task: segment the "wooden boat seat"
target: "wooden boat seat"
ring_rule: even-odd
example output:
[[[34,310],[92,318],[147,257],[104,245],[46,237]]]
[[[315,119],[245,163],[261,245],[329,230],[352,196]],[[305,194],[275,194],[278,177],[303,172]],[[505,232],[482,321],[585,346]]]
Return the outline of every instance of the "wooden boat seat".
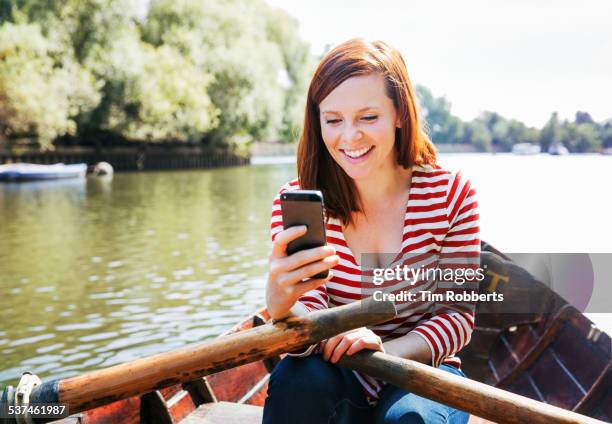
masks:
[[[262,422],[263,414],[263,409],[262,407],[245,404],[240,404],[222,401],[220,402],[208,403],[200,406],[181,421],[181,424],[258,424]]]
[[[181,421],[181,424],[258,424],[262,422],[263,412],[263,408],[257,406],[227,402],[217,402],[202,405]],[[475,416],[471,416],[468,424],[496,424]]]
[[[202,405],[181,421],[181,424],[258,424],[262,422],[263,414],[263,408],[257,406],[227,402],[217,402]],[[495,423],[475,416],[471,416],[468,424],[495,424]]]

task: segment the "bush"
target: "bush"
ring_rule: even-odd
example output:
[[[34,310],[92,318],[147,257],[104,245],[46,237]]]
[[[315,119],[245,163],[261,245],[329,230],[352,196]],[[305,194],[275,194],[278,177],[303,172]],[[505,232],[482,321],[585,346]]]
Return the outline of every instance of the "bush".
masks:
[[[58,63],[54,59],[60,46],[55,45],[43,35],[39,26],[35,24],[15,24],[7,22],[0,27],[0,131],[8,139],[22,137],[36,137],[41,147],[45,149],[52,148],[52,142],[56,137],[75,133],[76,127],[75,116],[92,109],[99,101],[100,97],[97,85],[89,72],[68,55],[61,55],[62,61]]]
[[[154,47],[141,41],[138,33],[134,31],[126,31],[109,45],[90,56],[88,66],[104,84],[104,98],[95,114],[92,124],[94,128],[113,131],[128,139],[155,142],[168,141],[199,142],[205,134],[217,125],[217,110],[212,104],[207,91],[212,77],[200,71],[188,60],[171,47],[167,46]]]
[[[219,125],[209,133],[208,139],[213,143],[229,142],[233,144],[243,144],[255,140],[273,141],[289,136],[297,127],[296,117],[301,121],[303,110],[298,100],[305,95],[304,69],[308,64],[308,47],[297,40],[295,24],[280,12],[271,10],[265,3],[258,1],[234,0],[222,3],[211,0],[194,1],[186,0],[158,0],[152,2],[148,17],[143,27],[143,38],[154,45],[170,45],[186,56],[201,70],[214,76],[208,91],[213,104],[219,111]]]

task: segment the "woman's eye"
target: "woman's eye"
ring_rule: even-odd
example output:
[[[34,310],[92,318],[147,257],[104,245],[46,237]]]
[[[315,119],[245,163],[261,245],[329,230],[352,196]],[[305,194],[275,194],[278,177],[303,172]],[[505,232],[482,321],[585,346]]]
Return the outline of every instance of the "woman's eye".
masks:
[[[369,115],[371,116],[366,116],[362,117],[363,120],[372,121],[378,118],[377,117],[376,115]]]
[[[341,119],[330,119],[326,120],[326,123],[329,124],[335,124],[341,121],[339,120]]]

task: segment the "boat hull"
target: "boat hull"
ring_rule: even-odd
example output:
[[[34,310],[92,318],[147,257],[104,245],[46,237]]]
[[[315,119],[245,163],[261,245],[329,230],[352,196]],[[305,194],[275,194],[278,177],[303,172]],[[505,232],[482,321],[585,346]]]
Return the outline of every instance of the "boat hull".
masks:
[[[0,165],[0,181],[34,181],[77,178],[82,178],[86,175],[87,165],[83,163],[79,164],[74,164],[66,165],[62,164],[46,165],[24,164],[18,164]]]

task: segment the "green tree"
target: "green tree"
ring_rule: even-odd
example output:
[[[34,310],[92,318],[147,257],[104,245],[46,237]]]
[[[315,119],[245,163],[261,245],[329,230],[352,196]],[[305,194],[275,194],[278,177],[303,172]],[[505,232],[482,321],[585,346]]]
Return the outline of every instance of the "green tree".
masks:
[[[463,130],[463,124],[461,120],[451,114],[451,104],[443,97],[435,98],[429,89],[421,85],[417,85],[416,89],[422,114],[425,121],[428,132],[432,140],[436,143],[446,144],[451,143],[457,143],[461,141]]]
[[[584,123],[577,125],[576,150],[577,151],[582,153],[599,151],[602,146],[602,141],[598,133],[597,125],[593,122],[594,123]]]
[[[612,120],[609,120],[600,126],[600,132],[599,136],[602,142],[602,147],[607,148],[611,148],[612,146]]]
[[[309,45],[299,38],[297,31],[298,24],[296,20],[288,16],[282,11],[278,9],[269,9],[267,14],[268,32],[268,38],[278,45],[281,50],[285,70],[281,70],[281,78],[285,91],[284,112],[282,126],[280,132],[281,140],[288,142],[296,141],[299,137],[303,119],[308,85],[316,65],[313,57],[310,53]]]
[[[509,120],[508,123],[506,135],[506,144],[511,149],[514,144],[523,143],[528,143],[536,145],[540,144],[539,143],[539,133],[537,129],[528,127],[523,123],[519,121],[515,120]]]
[[[40,24],[44,34],[48,38],[66,43],[65,50],[71,49],[70,54],[74,56],[79,62],[83,63],[91,52],[97,48],[104,48],[125,30],[130,31],[137,23],[137,3],[131,0],[13,0],[13,21],[18,22],[31,22]]]
[[[561,143],[561,134],[563,130],[559,121],[558,114],[557,112],[554,112],[540,132],[540,145],[543,152],[547,152],[552,144]]]
[[[464,129],[463,142],[467,144],[472,144],[478,152],[488,152],[492,151],[492,137],[490,132],[486,125],[480,120],[476,119],[465,124]]]
[[[299,98],[295,93],[303,89],[303,72],[301,68],[307,61],[302,57],[305,53],[304,46],[291,40],[296,35],[288,29],[292,24],[282,25],[272,21],[281,15],[271,13],[269,7],[261,1],[231,0],[222,4],[212,0],[206,0],[195,2],[187,0],[156,0],[151,3],[151,8],[143,28],[144,39],[155,45],[168,44],[189,58],[200,69],[214,76],[208,90],[212,103],[219,111],[219,125],[209,133],[208,138],[213,144],[227,140],[241,144],[256,140],[275,140],[295,126],[295,118],[288,118],[286,112]],[[291,67],[287,67],[287,61],[291,61]],[[283,76],[287,85],[283,87]]]
[[[138,32],[134,31],[130,34],[126,32],[103,49],[98,49],[96,55],[91,55],[87,65],[96,71],[97,77],[105,82],[103,99],[90,121],[95,129],[108,130],[116,133],[127,139],[155,142],[169,141],[192,142],[199,142],[206,133],[216,126],[218,113],[206,92],[212,78],[199,70],[188,60],[171,47],[167,46],[154,47],[141,41]]]
[[[588,112],[578,111],[577,111],[575,115],[575,123],[579,125],[582,124],[596,124]]]
[[[514,142],[508,135],[511,127],[510,122],[495,112],[484,111],[476,120],[486,127],[491,136],[491,141],[492,149],[499,151],[510,151]]]
[[[91,110],[99,101],[98,88],[90,73],[64,52],[57,53],[62,48],[43,36],[40,27],[36,24],[15,24],[6,21],[0,28],[0,132],[8,139],[23,137],[35,137],[43,149],[52,148],[52,142],[56,137],[75,133],[76,127],[75,117],[81,113]],[[59,56],[61,61],[56,61]]]
[[[596,151],[601,147],[601,140],[598,135],[595,125],[588,123],[577,124],[573,122],[565,121],[562,126],[561,135],[560,140],[563,144],[570,152],[581,153]]]

